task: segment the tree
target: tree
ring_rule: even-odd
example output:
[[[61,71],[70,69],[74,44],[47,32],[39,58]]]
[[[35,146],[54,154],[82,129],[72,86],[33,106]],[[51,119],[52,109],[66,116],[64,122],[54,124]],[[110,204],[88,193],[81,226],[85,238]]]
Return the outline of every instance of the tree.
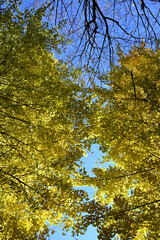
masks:
[[[49,224],[57,224],[64,221],[66,230],[72,225],[75,217],[81,214],[80,209],[80,204],[87,196],[86,192],[74,189],[74,177],[79,174],[81,162],[80,160],[87,148],[90,148],[91,142],[89,138],[90,127],[87,122],[89,118],[93,118],[93,111],[95,104],[91,102],[92,93],[92,89],[87,89],[82,79],[80,79],[80,70],[68,67],[65,63],[56,59],[52,51],[59,51],[59,44],[64,42],[64,37],[59,34],[59,27],[54,28],[46,22],[42,20],[44,13],[43,9],[33,10],[26,10],[22,13],[14,1],[1,1],[0,8],[1,13],[0,30],[1,45],[0,52],[1,59],[0,68],[0,154],[0,186],[1,184],[0,201],[1,216],[0,219],[0,238],[4,240],[7,239],[44,239],[49,230]]]
[[[120,1],[112,0],[108,1],[84,0],[76,1],[52,0],[48,1],[40,0],[38,1],[32,1],[38,5],[47,2],[48,16],[53,23],[57,24],[59,20],[64,20],[65,18],[67,23],[64,30],[69,39],[73,39],[74,47],[70,48],[68,52],[72,51],[72,56],[76,63],[78,62],[82,64],[89,65],[96,69],[102,70],[102,68],[106,67],[106,61],[112,63],[114,59],[117,45],[120,45],[124,52],[125,51],[131,49],[132,45],[140,45],[142,40],[153,47],[155,40],[159,39],[159,29],[160,25],[159,18],[159,1],[141,0]]]
[[[96,93],[100,98],[102,105],[92,123],[92,127],[102,150],[105,154],[103,161],[111,161],[117,164],[113,167],[107,168],[96,168],[92,171],[96,176],[91,178],[89,176],[83,179],[83,184],[95,186],[96,192],[96,200],[84,204],[84,212],[87,212],[77,224],[77,231],[82,232],[86,230],[89,224],[97,227],[99,234],[98,239],[112,239],[114,236],[117,239],[159,239],[160,229],[159,223],[160,215],[160,193],[159,189],[160,183],[160,175],[159,171],[160,161],[160,100],[159,96],[160,84],[160,51],[158,47],[156,51],[146,48],[143,43],[139,48],[135,47],[125,56],[119,49],[119,64],[113,67],[109,73],[101,76],[101,79],[108,87]],[[98,119],[99,123],[95,120]]]
[[[158,47],[155,51],[145,47],[144,43],[138,48],[133,48],[126,56],[119,49],[119,65],[113,66],[109,73],[100,76],[100,81],[108,86],[104,88],[99,87],[94,83],[91,88],[86,86],[80,75],[80,70],[69,67],[62,61],[58,61],[54,56],[53,51],[60,51],[59,46],[63,45],[66,40],[59,32],[63,21],[55,28],[45,21],[47,6],[35,9],[20,11],[16,1],[1,1],[0,8],[1,13],[0,30],[1,43],[0,54],[1,58],[0,71],[0,134],[1,157],[0,162],[0,180],[1,188],[0,197],[1,214],[0,239],[46,239],[49,231],[49,224],[64,224],[64,230],[73,227],[73,233],[83,233],[90,223],[98,228],[99,239],[110,239],[115,236],[119,239],[159,239],[159,233],[160,202],[159,183],[159,164],[160,154],[159,149],[160,137],[159,110],[160,106],[159,93],[160,85],[159,81],[160,71],[159,67],[160,51]],[[94,177],[88,176],[84,170],[80,168],[81,163],[80,159],[93,142],[97,142],[105,154],[103,161],[113,161],[116,165],[108,169],[100,168],[93,168]],[[94,186],[96,190],[95,200],[89,201],[87,193],[81,190],[75,190],[74,185],[85,185]]]

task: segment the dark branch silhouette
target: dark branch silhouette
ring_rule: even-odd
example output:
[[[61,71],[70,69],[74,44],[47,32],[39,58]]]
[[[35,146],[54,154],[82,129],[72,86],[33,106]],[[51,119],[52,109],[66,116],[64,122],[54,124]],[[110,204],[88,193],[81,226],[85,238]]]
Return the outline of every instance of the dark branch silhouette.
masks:
[[[153,47],[154,47],[155,43],[159,38],[159,34],[160,20],[159,21],[160,9],[159,0],[144,0],[140,1],[136,0],[118,2],[115,0],[106,1],[86,0],[75,1],[71,0],[70,1],[64,0],[50,0],[46,8],[50,10],[50,19],[55,25],[66,18],[67,23],[63,29],[68,39],[73,39],[74,45],[74,49],[72,45],[66,53],[71,53],[73,62],[88,66],[91,66],[98,70],[100,66],[102,68],[107,61],[113,63],[117,45],[119,45],[123,51],[130,49],[132,45],[139,45],[143,41]],[[35,5],[38,5],[36,0]],[[64,52],[66,47],[64,46]]]

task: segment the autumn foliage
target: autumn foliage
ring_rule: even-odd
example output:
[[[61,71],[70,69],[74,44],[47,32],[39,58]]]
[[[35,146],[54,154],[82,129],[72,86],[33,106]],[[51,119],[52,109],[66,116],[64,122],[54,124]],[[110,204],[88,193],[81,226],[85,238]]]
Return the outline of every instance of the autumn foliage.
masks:
[[[64,44],[64,36],[60,35],[61,23],[56,29],[51,26],[43,19],[45,8],[21,12],[15,2],[9,1],[8,6],[3,0],[0,4],[1,15],[0,28],[1,47],[0,52],[0,159],[0,212],[0,236],[2,240],[37,239],[47,239],[49,231],[49,225],[63,224],[65,230],[72,228],[73,235],[85,232],[90,223],[97,228],[99,239],[132,239],[136,240],[151,239],[159,239],[160,197],[160,178],[159,173],[160,143],[160,51],[158,47],[153,50],[148,48],[142,43],[142,47],[134,47],[126,56],[118,49],[119,63],[111,68],[110,72],[104,74],[99,77],[106,87],[100,87],[95,84],[88,87],[82,78],[80,69],[74,69],[61,60],[57,60],[53,52],[60,53],[60,44]],[[114,162],[115,166],[107,168],[98,167],[93,169],[94,176],[89,176],[81,166],[81,158],[91,147],[92,143],[98,143],[104,154],[102,162]],[[95,188],[95,200],[90,201],[87,192],[75,189],[75,186],[91,186]]]
[[[99,239],[110,239],[115,236],[119,239],[159,239],[160,235],[159,220],[160,209],[159,172],[160,148],[160,72],[160,52],[158,48],[154,51],[145,47],[142,42],[141,48],[134,47],[126,56],[119,50],[119,64],[112,67],[111,71],[106,75],[101,76],[101,80],[109,87],[104,89],[98,94],[102,103],[101,111],[98,111],[92,128],[97,137],[97,141],[105,155],[102,162],[114,162],[116,166],[108,168],[97,168],[93,169],[95,176],[85,181],[85,185],[89,180],[89,185],[95,186],[96,192],[96,200],[85,205],[86,212],[86,216],[82,218],[82,222],[77,225],[83,229],[91,223],[98,228],[99,235]]]

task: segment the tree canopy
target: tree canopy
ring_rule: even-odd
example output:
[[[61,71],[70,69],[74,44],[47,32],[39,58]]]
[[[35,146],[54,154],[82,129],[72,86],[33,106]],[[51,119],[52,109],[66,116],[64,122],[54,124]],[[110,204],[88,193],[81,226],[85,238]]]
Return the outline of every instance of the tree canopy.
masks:
[[[154,50],[146,46],[143,41],[139,47],[134,47],[126,54],[118,47],[119,61],[117,65],[112,65],[111,70],[98,77],[105,87],[97,86],[95,82],[91,86],[87,86],[81,75],[81,69],[69,67],[66,62],[55,58],[54,52],[60,53],[62,45],[66,43],[66,38],[62,33],[63,21],[54,26],[46,20],[46,6],[39,8],[21,11],[19,1],[5,1],[0,2],[0,36],[1,40],[0,57],[0,180],[1,189],[0,194],[0,236],[2,240],[37,239],[47,239],[50,225],[63,224],[65,230],[72,228],[74,234],[84,233],[90,224],[98,228],[98,239],[131,239],[135,240],[154,239],[159,239],[160,197],[159,185],[160,135],[160,52],[158,42],[156,40]],[[92,143],[98,143],[104,155],[102,162],[115,162],[114,166],[109,168],[95,167],[91,176],[81,167],[81,158],[91,147]],[[75,189],[75,186],[92,186],[96,191],[94,200],[89,200],[87,192]]]
[[[66,228],[72,225],[72,217],[79,212],[78,206],[81,199],[88,196],[84,192],[73,189],[73,177],[78,174],[79,168],[81,164],[80,160],[87,148],[90,148],[91,142],[89,138],[90,127],[87,123],[89,118],[93,117],[94,104],[91,103],[92,90],[85,87],[85,83],[79,78],[80,72],[78,69],[68,68],[66,64],[54,58],[54,54],[50,50],[58,50],[58,44],[63,41],[63,36],[60,36],[57,28],[49,27],[47,22],[42,22],[43,12],[38,10],[26,11],[23,13],[19,11],[18,7],[10,3],[4,7],[1,3],[1,12],[0,31],[1,45],[0,54],[1,58],[0,73],[0,141],[1,151],[0,168],[1,198],[0,202],[1,206],[1,239],[36,239],[40,235],[42,240],[48,230],[47,222],[56,224],[62,220],[66,215],[69,216],[65,223]]]
[[[99,235],[98,239],[111,239],[115,236],[118,239],[159,239],[160,229],[159,223],[160,213],[160,193],[159,189],[160,179],[159,171],[160,153],[160,92],[160,51],[158,47],[156,51],[147,48],[142,44],[141,48],[134,47],[126,56],[119,50],[119,65],[113,66],[111,71],[106,75],[101,76],[102,81],[105,82],[108,87],[97,93],[101,98],[102,106],[95,118],[95,124],[93,124],[94,133],[97,137],[97,141],[105,154],[103,161],[114,162],[116,165],[107,169],[103,168],[93,168],[94,177],[89,177],[83,180],[83,184],[95,186],[96,192],[96,200],[86,203],[84,207],[86,214],[77,224],[78,228],[82,231],[86,229],[89,224],[92,224],[98,228]]]

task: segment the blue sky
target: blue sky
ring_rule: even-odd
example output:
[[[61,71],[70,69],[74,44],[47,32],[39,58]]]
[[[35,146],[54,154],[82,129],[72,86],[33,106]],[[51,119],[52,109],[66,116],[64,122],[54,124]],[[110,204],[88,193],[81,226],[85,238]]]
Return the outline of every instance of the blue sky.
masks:
[[[87,232],[86,231],[85,235],[83,235],[76,237],[72,237],[70,232],[67,232],[69,233],[65,236],[62,236],[62,232],[61,228],[60,228],[56,226],[54,229],[55,229],[56,233],[49,237],[48,240],[76,240],[76,239],[80,240],[84,240],[88,239],[89,240],[89,239],[93,240],[97,240],[98,239],[97,236],[97,232],[95,227],[89,226]]]
[[[97,232],[95,227],[89,226],[88,229],[84,235],[80,235],[77,237],[73,237],[71,236],[71,232],[68,232],[66,236],[63,236],[62,233],[62,228],[61,228],[57,226],[53,226],[51,227],[52,231],[54,228],[55,232],[52,236],[48,237],[48,240],[76,240],[76,239],[80,240],[84,240],[88,239],[97,240]],[[99,148],[98,144],[93,144],[95,145],[92,145],[91,151],[87,153],[89,155],[86,157],[82,157],[83,165],[88,173],[89,174],[94,166],[98,166],[102,165],[100,164],[101,159],[104,154],[100,151],[99,152]],[[94,194],[94,189],[91,187],[82,187],[81,189],[83,189],[87,191],[90,197],[90,199],[92,199]],[[103,167],[107,167],[111,164],[108,163],[104,163],[106,164],[103,164]],[[99,160],[97,164],[98,165],[94,165],[96,164],[96,160]],[[80,187],[78,188],[80,189]]]

